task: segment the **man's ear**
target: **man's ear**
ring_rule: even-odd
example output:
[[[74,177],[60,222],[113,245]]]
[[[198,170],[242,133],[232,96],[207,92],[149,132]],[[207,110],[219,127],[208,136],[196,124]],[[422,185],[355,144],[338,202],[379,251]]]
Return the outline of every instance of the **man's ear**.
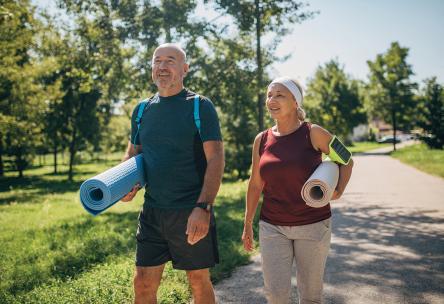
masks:
[[[183,69],[184,73],[184,78],[188,73],[189,69],[189,65],[186,63],[185,62]]]

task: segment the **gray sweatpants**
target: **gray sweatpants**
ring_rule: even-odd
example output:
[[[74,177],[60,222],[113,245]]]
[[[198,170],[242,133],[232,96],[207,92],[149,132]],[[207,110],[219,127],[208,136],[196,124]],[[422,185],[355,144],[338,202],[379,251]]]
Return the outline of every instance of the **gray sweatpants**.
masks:
[[[259,222],[259,237],[266,298],[270,304],[285,304],[290,303],[291,287],[291,275],[293,260],[295,260],[297,285],[300,304],[322,303],[322,298],[323,280],[325,265],[330,246],[331,234],[331,219],[327,219],[317,223],[300,226],[276,226],[263,221]]]

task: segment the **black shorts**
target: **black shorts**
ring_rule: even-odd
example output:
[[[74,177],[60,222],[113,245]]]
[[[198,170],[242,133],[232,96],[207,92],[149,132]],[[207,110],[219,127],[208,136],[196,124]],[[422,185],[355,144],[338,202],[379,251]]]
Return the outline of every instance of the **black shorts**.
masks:
[[[144,206],[140,213],[138,227],[136,235],[137,244],[136,253],[136,266],[156,266],[161,265],[171,260],[173,268],[184,270],[194,270],[212,267],[219,262],[219,256],[217,244],[215,220],[213,212],[211,215],[210,225],[208,234],[202,239],[194,245],[190,245],[187,241],[186,229],[188,218],[193,209],[188,208],[184,209],[169,209],[146,207]]]

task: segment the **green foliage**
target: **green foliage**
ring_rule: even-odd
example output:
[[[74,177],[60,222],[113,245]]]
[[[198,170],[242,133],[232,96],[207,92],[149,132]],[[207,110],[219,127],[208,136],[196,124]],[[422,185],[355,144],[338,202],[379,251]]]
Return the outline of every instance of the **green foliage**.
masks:
[[[317,68],[314,78],[310,80],[307,86],[307,95],[304,102],[304,107],[306,108],[308,117],[312,122],[320,125],[347,142],[348,138],[354,127],[362,123],[366,122],[366,114],[363,109],[362,98],[359,93],[359,83],[349,78],[337,60],[332,60]]]
[[[309,11],[302,11],[305,5],[304,3],[286,0],[242,0],[238,1],[224,0],[216,0],[212,1],[206,0],[203,2],[208,2],[215,3],[218,10],[233,16],[235,22],[240,33],[240,38],[249,37],[256,42],[256,81],[252,84],[257,93],[256,109],[257,121],[257,130],[261,132],[264,128],[263,102],[264,82],[265,75],[264,72],[267,66],[281,59],[274,56],[274,52],[279,43],[285,35],[289,33],[292,24],[301,22],[312,17],[314,13]],[[268,45],[262,47],[262,36],[267,35],[273,39]],[[286,60],[290,56],[286,56],[282,61]]]
[[[409,79],[413,74],[412,68],[407,62],[407,58],[409,49],[401,47],[397,42],[393,42],[385,54],[379,54],[374,61],[367,61],[370,71],[370,80],[368,88],[368,102],[370,113],[373,118],[378,118],[391,123],[394,130],[394,135],[396,130],[408,130],[415,124],[415,110],[417,106],[415,102],[413,90],[418,86]]]
[[[3,173],[3,155],[7,154],[13,156],[16,170],[19,171],[19,175],[23,176],[23,170],[28,166],[34,155],[36,147],[41,140],[40,133],[42,126],[41,112],[43,107],[44,89],[37,81],[46,71],[49,62],[38,62],[34,56],[35,46],[34,36],[40,25],[33,16],[33,7],[26,0],[9,1],[1,4],[0,25],[0,177]]]
[[[436,77],[424,81],[426,86],[421,97],[423,108],[423,114],[420,120],[419,125],[425,130],[426,134],[423,138],[427,145],[432,148],[443,149],[444,143],[444,87],[436,82]]]
[[[103,153],[108,154],[114,152],[118,152],[122,153],[126,148],[130,132],[130,119],[125,115],[112,115],[109,122],[108,127],[104,129],[103,133],[102,133],[99,150]]]
[[[217,107],[223,133],[226,156],[226,171],[232,173],[237,177],[243,179],[247,178],[251,160],[251,147],[254,137],[258,131],[254,123],[256,114],[254,100],[256,93],[254,86],[245,86],[244,83],[255,83],[254,52],[250,46],[232,39],[213,39],[208,41],[209,45],[214,52],[210,56],[196,58],[191,65],[191,70],[186,83],[193,89],[204,92],[205,95],[210,96]]]

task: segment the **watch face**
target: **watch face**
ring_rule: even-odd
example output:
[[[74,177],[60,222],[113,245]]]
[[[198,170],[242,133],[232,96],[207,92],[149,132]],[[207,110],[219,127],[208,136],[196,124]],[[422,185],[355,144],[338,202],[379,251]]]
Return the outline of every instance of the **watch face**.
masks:
[[[211,205],[211,204],[204,202],[199,202],[201,203],[197,203],[197,207],[201,208],[205,210],[210,211],[212,206]]]

